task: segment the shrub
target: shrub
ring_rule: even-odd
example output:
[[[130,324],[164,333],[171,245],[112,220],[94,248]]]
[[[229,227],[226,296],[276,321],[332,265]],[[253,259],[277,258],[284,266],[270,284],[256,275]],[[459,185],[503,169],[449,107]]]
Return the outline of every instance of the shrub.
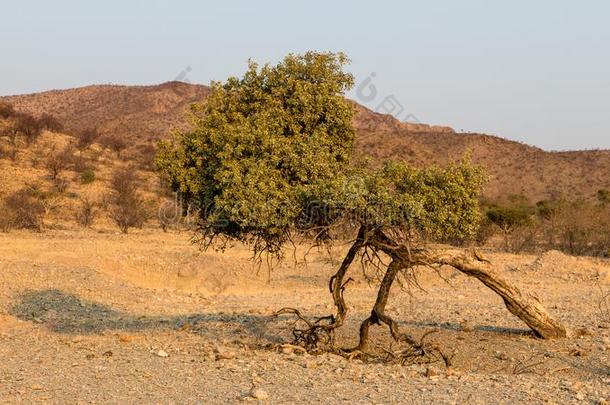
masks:
[[[54,186],[57,192],[61,194],[62,194],[66,192],[68,188],[70,183],[68,179],[65,177],[61,176],[57,176],[54,180]]]
[[[97,128],[87,128],[80,131],[75,134],[76,142],[76,148],[82,151],[87,149],[100,138],[100,134]]]
[[[42,231],[44,224],[44,219],[46,212],[45,206],[43,202],[40,194],[37,188],[31,187],[25,187],[8,196],[5,200],[5,206],[8,212],[9,221],[7,221],[12,227]]]
[[[82,184],[88,184],[93,182],[96,178],[95,172],[92,168],[87,168],[82,171],[80,175],[80,179]]]
[[[123,233],[127,233],[130,227],[142,228],[148,217],[145,200],[140,195],[138,184],[139,180],[133,168],[125,167],[127,168],[120,168],[114,171],[111,182],[111,191],[106,200],[111,218],[119,227]]]
[[[9,145],[4,145],[0,144],[0,159],[5,159],[16,160],[17,152],[17,148],[13,147]]]
[[[487,210],[487,219],[493,219],[496,226],[502,230],[504,238],[504,248],[511,251],[536,251],[554,249],[575,255],[597,255],[606,256],[610,254],[610,207],[602,202],[597,204],[592,201],[584,200],[569,201],[564,199],[538,201],[535,206],[493,206]]]
[[[49,154],[44,163],[45,167],[53,180],[56,180],[61,173],[74,163],[74,155],[73,150],[71,146],[68,146],[59,151],[54,151]]]
[[[16,118],[14,124],[14,129],[15,133],[22,136],[26,142],[26,146],[33,144],[38,138],[42,131],[42,127],[38,120],[31,115],[22,113],[19,113],[14,116]]]
[[[78,224],[83,227],[88,227],[92,226],[96,215],[97,215],[97,203],[94,201],[86,197],[80,198],[80,203],[75,214],[75,218]]]
[[[0,102],[0,118],[4,118],[5,119],[10,117],[14,115],[15,113],[14,107],[12,104],[5,102]]]
[[[121,153],[127,146],[126,142],[121,136],[117,135],[104,135],[99,141],[102,146],[109,149],[115,153],[116,153],[117,157],[120,157]]]
[[[140,144],[135,147],[134,159],[138,162],[139,167],[143,170],[154,170],[155,166],[154,163],[157,150],[155,146],[151,144]]]
[[[597,198],[599,202],[603,205],[605,205],[610,204],[610,190],[606,189],[601,189],[597,191]]]
[[[41,128],[53,132],[61,132],[64,128],[63,124],[53,115],[48,113],[44,113],[39,117],[38,122]]]
[[[486,215],[487,219],[493,223],[502,231],[504,238],[505,250],[518,250],[518,244],[511,243],[511,235],[519,228],[525,227],[531,223],[532,219],[532,209],[526,206],[492,206],[487,210]]]

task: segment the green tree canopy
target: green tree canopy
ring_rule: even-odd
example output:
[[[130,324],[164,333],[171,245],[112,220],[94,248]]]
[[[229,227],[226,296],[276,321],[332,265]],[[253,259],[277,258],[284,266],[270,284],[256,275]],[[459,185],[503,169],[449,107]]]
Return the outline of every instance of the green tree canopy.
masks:
[[[398,162],[390,162],[375,171],[349,164],[354,142],[353,106],[343,95],[353,84],[353,77],[342,70],[349,60],[342,54],[308,52],[304,55],[290,55],[277,65],[260,67],[252,61],[242,78],[230,78],[224,83],[213,83],[209,97],[204,103],[193,107],[193,130],[179,134],[173,142],[161,144],[157,165],[183,197],[201,207],[203,240],[208,243],[219,237],[224,240],[233,239],[252,244],[256,251],[278,253],[293,231],[315,231],[342,219],[371,227],[406,227],[434,237],[467,236],[474,232],[478,219],[477,200],[483,177],[480,169],[466,164],[456,164],[443,169],[435,167],[420,171]],[[328,231],[316,233],[329,238]]]

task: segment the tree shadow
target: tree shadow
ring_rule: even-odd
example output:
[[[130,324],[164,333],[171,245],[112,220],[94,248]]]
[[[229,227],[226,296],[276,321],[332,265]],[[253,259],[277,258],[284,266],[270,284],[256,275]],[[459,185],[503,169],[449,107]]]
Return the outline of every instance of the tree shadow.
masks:
[[[72,294],[56,289],[29,291],[21,295],[18,302],[9,309],[9,313],[19,319],[40,324],[58,334],[101,334],[106,331],[136,332],[150,330],[175,330],[184,329],[212,340],[237,338],[253,339],[261,345],[284,342],[285,337],[281,336],[281,329],[277,323],[278,319],[272,316],[246,314],[200,313],[170,316],[139,314],[135,314],[115,309],[107,305],[88,300],[84,300]]]
[[[496,334],[509,336],[511,335],[535,337],[534,333],[531,329],[525,328],[516,328],[487,325],[477,325],[472,327],[472,331],[489,332]],[[405,321],[401,324],[414,326],[418,328],[434,328],[458,332],[464,331],[464,328],[461,324],[449,322],[435,323],[437,322],[413,322]]]

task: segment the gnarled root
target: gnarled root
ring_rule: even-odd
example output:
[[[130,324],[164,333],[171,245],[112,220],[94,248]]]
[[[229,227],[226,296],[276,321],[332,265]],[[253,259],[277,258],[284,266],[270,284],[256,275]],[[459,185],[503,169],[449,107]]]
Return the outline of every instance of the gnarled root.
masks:
[[[333,332],[334,316],[320,318],[313,321],[309,320],[302,315],[299,310],[292,308],[283,308],[275,313],[275,316],[286,314],[291,314],[296,316],[298,322],[306,324],[306,328],[300,328],[295,325],[292,331],[294,339],[293,344],[301,346],[309,352],[315,352],[322,351],[326,348],[330,348],[334,346],[334,336]],[[330,320],[330,324],[323,324],[323,320]]]
[[[386,354],[388,359],[402,364],[411,363],[428,363],[443,360],[447,367],[451,366],[451,360],[453,356],[446,355],[437,345],[426,343],[425,339],[432,331],[424,334],[419,341],[407,334],[400,332],[397,322],[389,316],[385,314],[385,309],[388,299],[391,287],[399,271],[407,266],[402,260],[395,258],[389,265],[379,288],[377,298],[373,309],[370,316],[362,322],[359,332],[359,342],[357,346],[348,350],[348,352],[361,353],[366,353],[369,348],[369,329],[371,325],[381,325],[382,323],[388,326],[391,335],[394,341],[401,343],[405,343],[407,347],[397,352],[383,348],[382,349]]]
[[[291,308],[283,308],[275,313],[276,317],[282,314],[292,314],[297,317],[297,321],[305,324],[306,328],[297,328],[295,324],[293,331],[294,343],[302,346],[309,352],[317,352],[327,350],[335,350],[334,343],[334,330],[342,326],[344,322],[347,312],[347,306],[344,299],[344,292],[347,285],[353,279],[349,278],[344,281],[345,277],[350,266],[360,249],[364,246],[366,229],[362,226],[359,231],[356,239],[348,251],[341,265],[338,270],[329,280],[329,289],[332,295],[334,303],[337,309],[336,315],[331,315],[318,318],[312,321],[305,318],[297,309]]]

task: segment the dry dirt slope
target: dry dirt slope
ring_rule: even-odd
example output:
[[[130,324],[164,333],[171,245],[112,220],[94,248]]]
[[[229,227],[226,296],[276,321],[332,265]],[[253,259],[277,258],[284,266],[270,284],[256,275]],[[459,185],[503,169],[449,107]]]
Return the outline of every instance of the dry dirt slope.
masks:
[[[188,241],[188,234],[139,232],[128,236],[113,233],[52,231],[45,234],[21,232],[0,235],[0,403],[231,403],[254,400],[249,394],[253,383],[271,403],[342,403],[539,404],[607,404],[610,399],[610,320],[598,310],[598,298],[610,289],[610,264],[606,261],[569,257],[553,251],[540,256],[489,255],[504,275],[529,291],[535,291],[554,314],[576,334],[573,338],[545,342],[529,335],[522,324],[504,309],[500,299],[476,281],[451,272],[444,273],[448,283],[422,269],[419,279],[426,292],[393,290],[389,310],[404,330],[418,337],[427,331],[436,330],[429,338],[449,351],[455,349],[454,366],[450,371],[441,366],[364,363],[332,355],[311,356],[281,345],[290,340],[291,319],[272,317],[273,311],[283,306],[297,306],[309,316],[325,316],[333,310],[326,285],[342,249],[333,252],[334,262],[323,252],[313,252],[307,266],[285,263],[276,269],[268,286],[264,272],[256,274],[243,247],[224,254],[199,252]],[[358,321],[368,315],[376,290],[365,282],[355,266],[346,294],[350,315],[338,343],[344,347],[354,344]],[[374,340],[385,347],[390,347],[386,329],[374,328]]]
[[[599,188],[610,188],[610,151],[547,152],[537,148],[489,135],[456,133],[449,128],[401,123],[390,116],[379,114],[357,105],[358,112],[354,123],[358,131],[357,147],[360,153],[378,160],[389,158],[403,159],[416,165],[443,164],[450,160],[460,158],[467,152],[471,153],[474,161],[485,166],[492,178],[485,192],[488,197],[506,196],[512,194],[524,194],[534,201],[556,195],[591,198]],[[67,124],[69,130],[75,130],[96,125],[106,132],[116,133],[132,139],[134,143],[159,139],[167,136],[172,128],[184,126],[184,114],[189,104],[203,100],[209,92],[208,87],[177,82],[169,82],[154,86],[127,86],[103,85],[0,98],[13,103],[20,109],[34,113],[49,112],[55,114]]]

